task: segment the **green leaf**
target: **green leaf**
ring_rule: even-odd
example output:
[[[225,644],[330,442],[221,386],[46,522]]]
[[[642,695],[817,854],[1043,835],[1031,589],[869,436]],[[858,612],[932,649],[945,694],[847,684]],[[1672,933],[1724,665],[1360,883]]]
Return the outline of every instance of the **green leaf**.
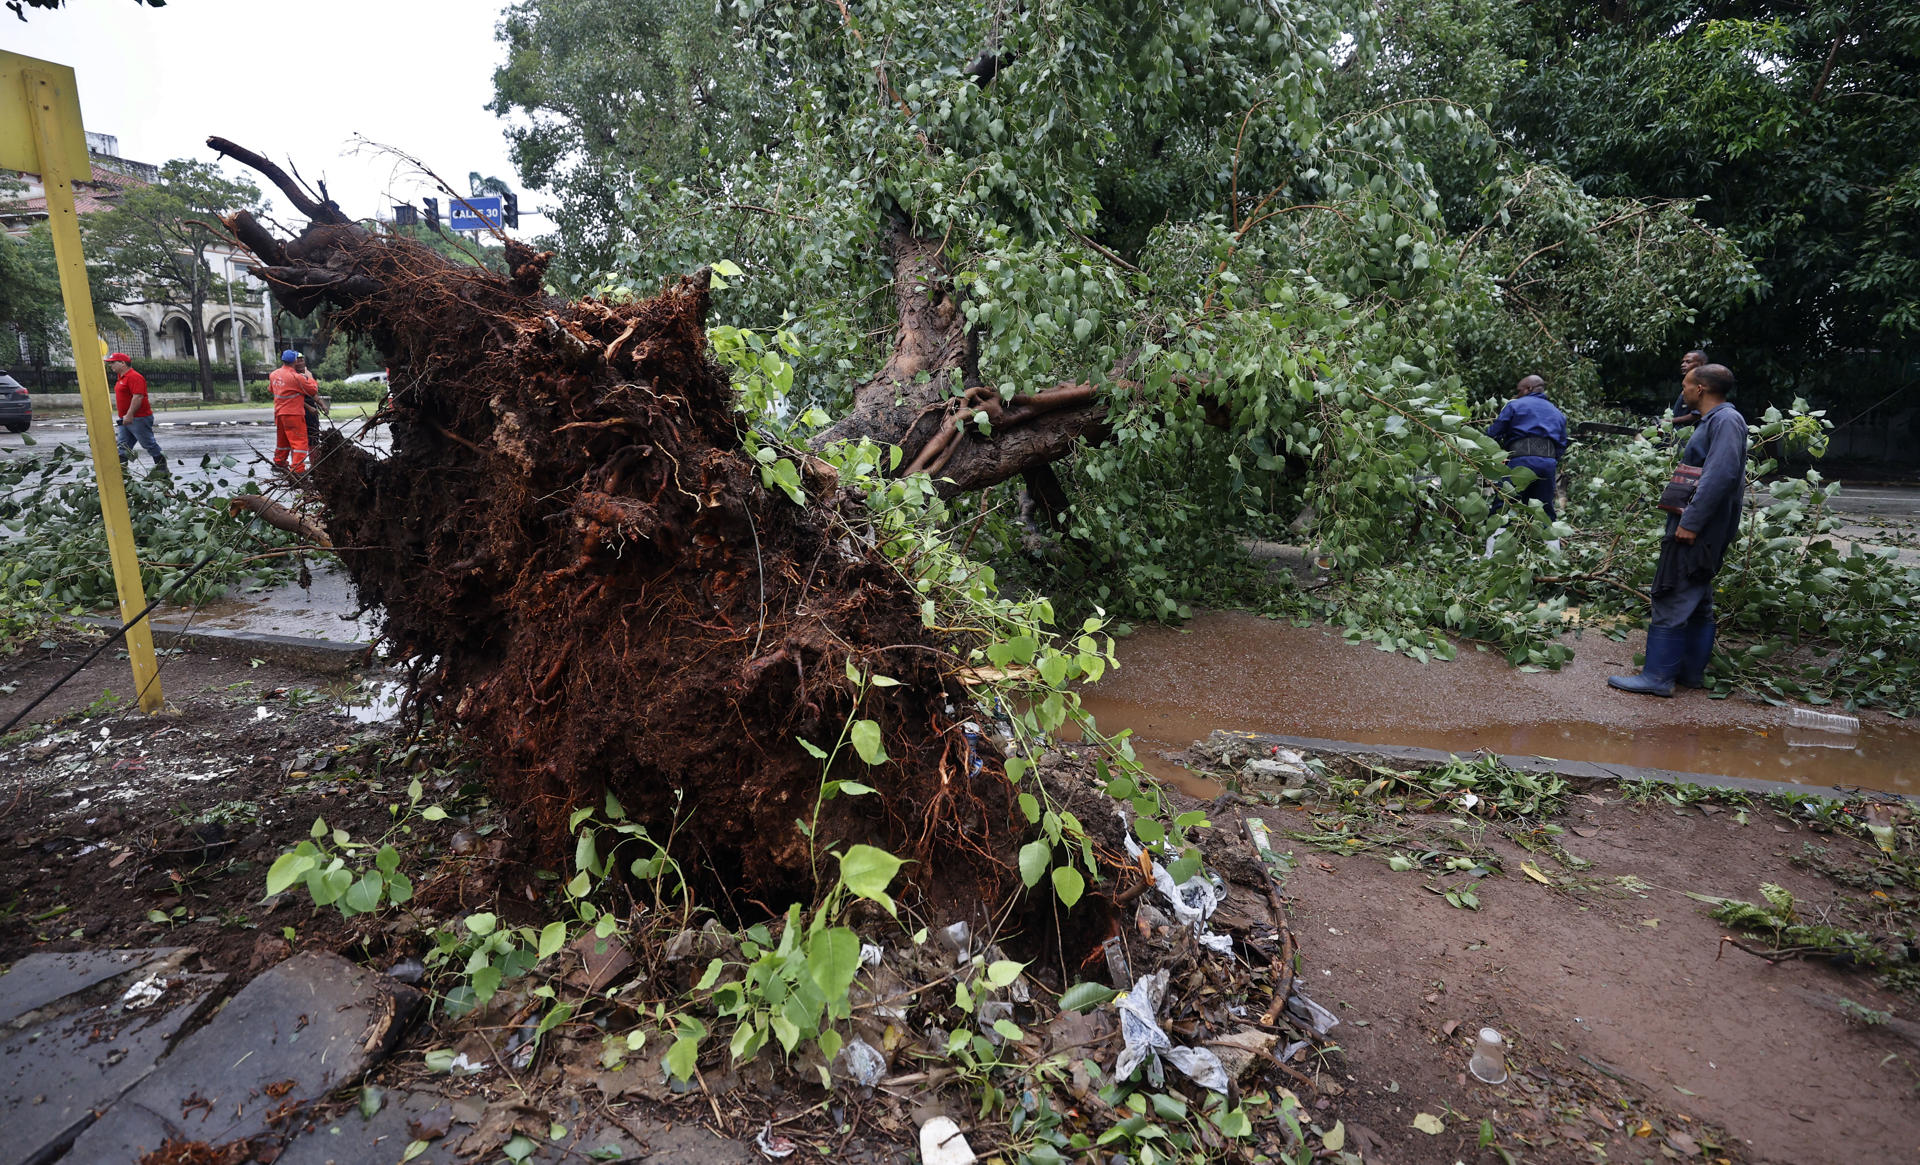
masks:
[[[280,894],[309,871],[315,863],[314,858],[294,853],[284,853],[277,858],[271,866],[266,879],[266,891],[268,895]]]
[[[375,865],[382,873],[391,874],[397,870],[401,861],[401,856],[397,849],[391,845],[383,845],[376,855]]]
[[[1079,901],[1085,891],[1085,880],[1078,870],[1070,866],[1056,866],[1052,872],[1052,881],[1056,894],[1063,905],[1070,908]]]
[[[465,920],[465,927],[472,933],[478,936],[485,936],[491,934],[496,928],[498,920],[496,914],[483,912],[468,915]]]
[[[560,950],[567,938],[567,924],[563,921],[556,921],[547,924],[541,929],[537,950],[537,958],[544,960]]]
[[[497,991],[503,977],[503,972],[499,967],[488,965],[475,971],[470,979],[477,1002],[483,1004],[490,1000]]]
[[[715,957],[711,961],[695,987],[695,991],[706,991],[712,988],[719,978],[724,969],[725,964],[723,958]]]
[[[813,937],[808,944],[808,975],[830,1001],[845,998],[860,965],[860,942],[857,934],[847,927],[833,927]]]
[[[384,888],[384,882],[377,872],[369,871],[348,888],[342,898],[343,905],[357,913],[368,913],[378,908]]]
[[[446,819],[448,815],[444,809],[437,805],[429,806],[420,813],[423,819],[429,822],[436,822]]]
[[[401,1165],[418,1157],[430,1147],[430,1142],[426,1140],[415,1140],[408,1143],[400,1160]]]
[[[814,758],[818,760],[826,760],[828,755],[825,751],[804,738],[795,737],[799,744]]]
[[[999,960],[988,965],[985,972],[987,981],[993,988],[1003,988],[1014,982],[1024,970],[1025,964],[1009,960]]]
[[[1074,984],[1060,998],[1059,1006],[1063,1010],[1070,1010],[1084,1013],[1106,1004],[1120,993],[1106,984],[1088,981]]]
[[[500,1149],[506,1157],[517,1165],[528,1160],[538,1148],[537,1143],[523,1135],[516,1135]]]
[[[1052,844],[1043,838],[1028,843],[1021,848],[1018,857],[1019,870],[1024,884],[1029,887],[1036,886],[1052,862]]]
[[[1012,1042],[1019,1042],[1023,1040],[1025,1033],[1016,1025],[1007,1019],[1001,1018],[994,1021],[993,1030],[1004,1038]]]
[[[849,891],[860,897],[884,903],[891,908],[891,900],[885,892],[902,865],[902,860],[884,850],[869,845],[861,844],[852,847],[840,857],[841,879]]]
[[[854,721],[850,730],[851,741],[858,755],[869,765],[879,765],[890,760],[882,742],[881,728],[876,721],[868,719]]]

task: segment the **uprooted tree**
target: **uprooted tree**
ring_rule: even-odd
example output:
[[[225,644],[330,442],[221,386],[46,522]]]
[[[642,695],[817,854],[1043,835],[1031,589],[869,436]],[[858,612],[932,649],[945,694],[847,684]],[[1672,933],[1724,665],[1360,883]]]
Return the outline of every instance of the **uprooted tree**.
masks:
[[[568,813],[612,793],[640,817],[672,830],[682,863],[739,894],[809,894],[827,841],[875,843],[919,864],[913,881],[966,917],[966,904],[999,898],[1011,869],[1013,793],[987,740],[968,737],[964,633],[930,628],[922,617],[923,593],[832,465],[803,457],[789,492],[766,488],[725,370],[715,362],[703,326],[710,298],[705,271],[640,302],[562,301],[541,290],[547,255],[510,243],[511,276],[452,263],[415,242],[353,223],[258,155],[217,138],[211,145],[267,175],[312,222],[297,239],[280,240],[245,210],[226,221],[291,311],[329,304],[336,326],[371,339],[390,360],[392,451],[379,457],[333,433],[322,437],[312,471],[334,545],[365,601],[384,610],[384,634],[402,658],[429,663],[419,693],[486,747],[496,788],[551,849],[568,840]],[[859,779],[823,790],[822,757],[832,751]]]

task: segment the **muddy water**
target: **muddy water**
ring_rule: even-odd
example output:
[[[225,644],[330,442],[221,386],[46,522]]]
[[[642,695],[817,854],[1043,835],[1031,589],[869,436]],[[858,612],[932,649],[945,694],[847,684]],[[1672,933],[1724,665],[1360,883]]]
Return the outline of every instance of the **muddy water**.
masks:
[[[1591,635],[1575,643],[1576,659],[1560,672],[1521,673],[1495,655],[1465,650],[1454,662],[1429,664],[1345,642],[1322,626],[1300,627],[1237,612],[1202,613],[1182,629],[1146,628],[1118,644],[1121,667],[1082,695],[1103,731],[1133,728],[1142,757],[1163,774],[1171,768],[1152,754],[1180,749],[1220,728],[1362,742],[1532,755],[1823,785],[1847,785],[1920,794],[1920,727],[1868,713],[1857,737],[1787,729],[1788,710],[1688,691],[1668,700],[1616,692],[1604,686],[1607,673],[1630,671],[1639,636],[1620,643]]]

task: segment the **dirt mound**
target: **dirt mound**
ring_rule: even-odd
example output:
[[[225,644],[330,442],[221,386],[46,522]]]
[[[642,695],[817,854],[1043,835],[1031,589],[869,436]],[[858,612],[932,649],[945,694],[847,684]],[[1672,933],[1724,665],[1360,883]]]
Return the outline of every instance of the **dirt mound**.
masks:
[[[613,792],[636,817],[673,834],[682,865],[753,896],[811,893],[817,856],[798,822],[812,820],[823,772],[799,739],[830,748],[853,717],[878,720],[891,762],[869,769],[846,753],[835,773],[873,786],[880,795],[837,798],[820,807],[819,838],[879,844],[916,861],[909,874],[920,888],[956,903],[999,896],[1013,836],[1011,791],[994,758],[972,778],[954,647],[921,625],[918,593],[869,540],[858,502],[843,497],[830,468],[815,463],[804,508],[762,487],[757,463],[743,452],[728,378],[706,353],[704,272],[639,303],[558,300],[540,293],[546,256],[510,242],[511,277],[453,263],[414,243],[353,224],[256,156],[215,138],[209,144],[266,173],[314,220],[297,240],[280,241],[242,212],[227,223],[264,263],[262,273],[294,311],[329,302],[337,325],[374,341],[390,361],[392,452],[381,458],[331,435],[320,443],[313,475],[333,541],[363,600],[385,610],[384,632],[401,655],[422,663],[419,697],[487,747],[492,784],[537,832],[549,859],[569,849],[568,813]],[[846,664],[900,680],[856,698]]]

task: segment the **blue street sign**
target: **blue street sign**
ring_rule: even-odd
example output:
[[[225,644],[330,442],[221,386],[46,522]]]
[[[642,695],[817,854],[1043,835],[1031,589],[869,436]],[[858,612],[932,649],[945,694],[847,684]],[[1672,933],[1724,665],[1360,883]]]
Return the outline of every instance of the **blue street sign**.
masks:
[[[502,199],[497,196],[464,198],[449,198],[449,228],[456,231],[479,231],[499,228],[502,220]]]

